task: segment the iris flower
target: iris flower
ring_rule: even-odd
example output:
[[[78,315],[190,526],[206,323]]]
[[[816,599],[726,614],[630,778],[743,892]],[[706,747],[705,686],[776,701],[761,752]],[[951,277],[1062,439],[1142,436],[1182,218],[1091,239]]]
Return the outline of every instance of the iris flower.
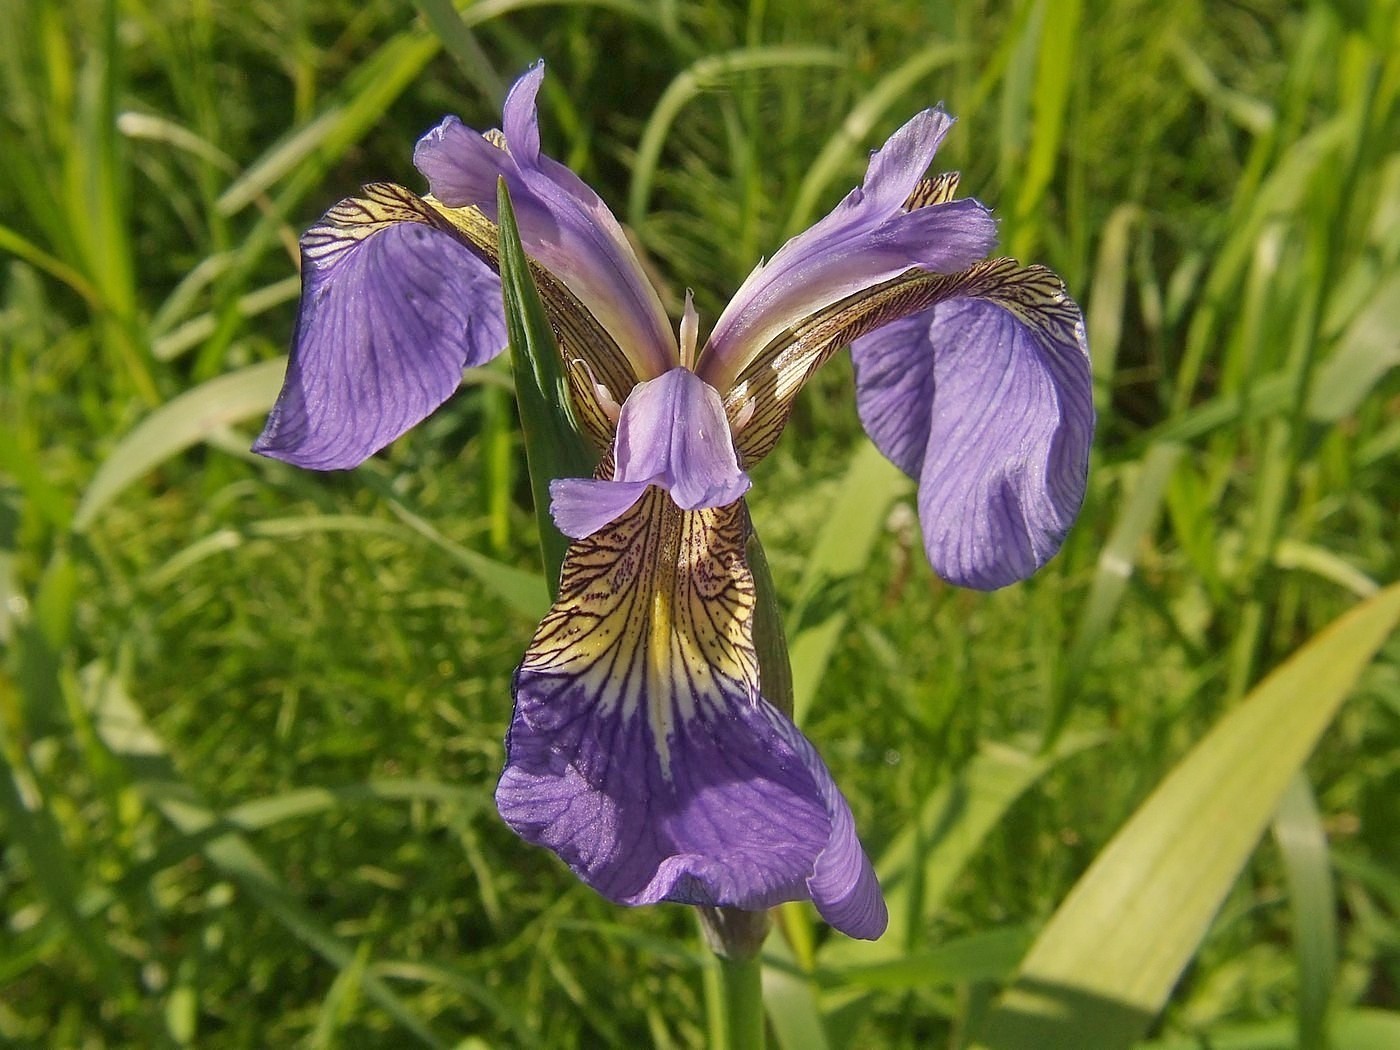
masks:
[[[755,585],[746,560],[748,467],[772,450],[804,382],[839,349],[852,346],[860,421],[883,454],[918,481],[918,514],[931,567],[950,583],[989,590],[1026,577],[1056,552],[1083,499],[1093,414],[1082,314],[1051,271],[991,256],[997,224],[982,203],[956,197],[957,175],[924,176],[952,120],[939,108],[919,112],[871,156],[864,179],[831,212],[752,271],[699,345],[697,314],[688,296],[676,331],[613,213],[573,171],[542,153],[535,101],[545,70],[537,64],[508,93],[501,130],[477,133],[450,116],[419,140],[413,158],[431,194],[380,183],[337,205],[302,238],[304,290],[285,384],[255,450],[311,469],[351,468],[424,419],[456,390],[464,367],[484,364],[507,344],[498,267],[497,182],[503,178],[568,374],[574,412],[602,462],[593,477],[553,479],[551,515],[570,542],[557,595],[513,678],[514,709],[496,801],[504,820],[525,840],[551,848],[582,880],[610,899],[630,906],[664,900],[754,910],[809,897],[829,924],[854,937],[876,938],[887,924],[884,901],[845,800],[811,742],[763,696],[753,638]]]

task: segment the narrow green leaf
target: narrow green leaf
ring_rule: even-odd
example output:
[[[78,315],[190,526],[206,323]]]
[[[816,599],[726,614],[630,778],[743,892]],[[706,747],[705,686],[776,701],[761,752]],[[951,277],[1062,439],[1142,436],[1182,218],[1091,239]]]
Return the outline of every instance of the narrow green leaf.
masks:
[[[183,323],[153,341],[152,352],[157,359],[165,361],[173,359],[213,336],[219,326],[219,317],[213,312],[202,314]],[[240,317],[249,318],[297,297],[301,289],[301,277],[294,274],[235,299],[233,309]]]
[[[1337,959],[1336,899],[1332,879],[1328,841],[1314,795],[1306,777],[1300,773],[1290,781],[1274,818],[1273,833],[1283,859],[1292,908],[1295,948],[1298,960],[1298,1018],[1297,1043],[1299,1050],[1326,1050],[1327,1018]]]
[[[1106,847],[1047,924],[1023,962],[1016,982],[992,1011],[976,1045],[997,1050],[1068,1047],[1083,1050],[1127,1048],[1141,1037],[1191,958],[1285,790],[1363,670],[1400,619],[1400,585],[1393,585],[1338,619],[1262,682],[1183,759]]]
[[[802,972],[785,938],[773,937],[763,955],[762,988],[765,1011],[779,1050],[828,1050],[830,1043],[826,1031],[813,980]]]
[[[549,512],[549,482],[558,478],[591,476],[595,466],[586,440],[575,421],[564,364],[520,242],[518,229],[505,181],[501,180],[498,186],[501,273],[511,357],[546,579],[554,595],[569,540],[556,528]]]
[[[931,72],[963,56],[967,50],[967,44],[939,40],[917,52],[885,76],[852,108],[839,128],[829,137],[807,169],[799,188],[786,231],[788,238],[808,227],[826,189],[853,158],[866,159],[861,146],[888,109],[902,99],[905,94]]]
[[[1081,0],[1059,0],[1033,21],[1039,29],[1034,90],[1031,94],[1030,146],[1020,178],[1020,187],[1014,208],[1017,220],[1016,234],[1011,244],[1011,254],[1024,259],[1034,254],[1042,225],[1037,213],[1057,166],[1065,127],[1083,7]]]
[[[887,961],[817,971],[816,978],[823,985],[889,990],[922,990],[965,982],[1003,980],[1011,974],[1031,943],[1031,932],[1022,926],[984,931],[896,957]]]
[[[0,251],[8,252],[41,270],[65,284],[84,299],[95,310],[105,309],[102,293],[79,272],[61,260],[49,254],[7,226],[0,225]]]
[[[317,1022],[308,1043],[311,1050],[331,1050],[339,1045],[337,1035],[357,1009],[370,955],[370,941],[364,941],[359,945],[350,964],[342,969],[333,982],[322,1003]]]
[[[453,542],[393,498],[391,486],[368,483],[385,500],[390,509],[404,521],[404,525],[356,515],[312,515],[252,522],[239,529],[225,528],[209,534],[182,549],[146,577],[147,586],[162,587],[173,583],[193,566],[217,554],[237,550],[249,542],[260,540],[286,540],[305,535],[339,532],[385,537],[405,542],[428,541],[464,567],[474,577],[527,619],[539,620],[548,608],[543,578],[536,573],[525,571]]]
[[[444,46],[457,62],[463,73],[494,108],[499,108],[506,94],[505,85],[492,66],[489,58],[471,32],[470,28],[451,0],[413,0]]]
[[[1134,571],[1143,540],[1157,524],[1168,485],[1182,452],[1179,445],[1161,443],[1150,448],[1137,473],[1130,493],[1099,557],[1090,591],[1063,667],[1056,678],[1050,717],[1047,721],[1046,740],[1053,740],[1067,723],[1076,690],[1119,606]]]
[[[1379,288],[1366,308],[1354,319],[1340,338],[1337,348],[1318,368],[1312,382],[1307,407],[1310,418],[1323,422],[1334,422],[1355,411],[1376,385],[1388,372],[1400,365],[1400,339],[1395,335],[1400,328],[1400,274],[1395,274]]]
[[[1089,301],[1085,319],[1089,344],[1092,349],[1092,368],[1095,384],[1105,388],[1112,382],[1123,328],[1127,278],[1131,268],[1129,256],[1132,243],[1131,236],[1135,226],[1142,221],[1144,213],[1141,205],[1126,203],[1118,206],[1111,212],[1102,229],[1092,283],[1093,294]]]
[[[73,529],[80,532],[89,527],[103,508],[124,489],[154,467],[229,424],[265,413],[273,404],[285,373],[285,357],[246,367],[208,381],[180,395],[153,411],[121,439],[95,474],[83,496],[73,520]]]

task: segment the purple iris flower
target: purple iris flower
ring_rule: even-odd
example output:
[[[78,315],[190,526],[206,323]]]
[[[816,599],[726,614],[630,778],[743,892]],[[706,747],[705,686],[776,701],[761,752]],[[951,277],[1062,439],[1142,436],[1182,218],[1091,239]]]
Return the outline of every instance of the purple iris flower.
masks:
[[[754,910],[809,897],[829,923],[853,937],[876,938],[887,924],[884,901],[845,800],[810,741],[762,695],[753,640],[754,583],[746,561],[748,467],[771,450],[806,379],[839,348],[852,346],[861,423],[885,455],[916,479],[926,552],[935,571],[949,582],[990,590],[1026,577],[1056,552],[1083,498],[1094,419],[1082,315],[1053,272],[991,255],[996,222],[977,200],[956,199],[957,176],[924,177],[951,119],[938,108],[917,114],[872,155],[864,180],[832,212],[753,271],[697,349],[698,319],[688,299],[677,335],[614,215],[576,175],[541,152],[535,98],[545,71],[537,64],[514,85],[504,106],[503,130],[478,134],[450,116],[421,139],[414,153],[431,195],[379,183],[335,207],[302,239],[304,293],[285,386],[254,449],[307,468],[351,468],[429,415],[457,388],[462,368],[492,359],[506,344],[497,260],[496,185],[504,177],[569,376],[575,411],[603,460],[594,477],[553,480],[551,514],[571,539],[555,604],[538,629],[513,682],[515,707],[496,799],[503,817],[525,840],[550,847],[588,884],[618,903],[683,902]]]

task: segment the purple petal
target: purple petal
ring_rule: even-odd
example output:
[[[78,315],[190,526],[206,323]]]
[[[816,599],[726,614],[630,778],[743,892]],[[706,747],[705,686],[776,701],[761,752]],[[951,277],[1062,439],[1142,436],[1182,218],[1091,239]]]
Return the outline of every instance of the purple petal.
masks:
[[[916,267],[936,273],[954,273],[985,257],[996,242],[996,225],[987,210],[975,200],[955,201],[904,211],[903,204],[923,176],[952,120],[939,109],[921,112],[899,130],[871,158],[862,186],[853,190],[832,212],[806,231],[791,239],[766,263],[752,271],[719,318],[700,360],[699,373],[719,389],[727,390],[735,378],[775,335],[845,297]]]
[[[757,666],[751,639],[753,584],[743,560],[743,505],[684,514],[653,490],[613,529],[572,545],[563,570],[559,600],[541,625],[514,682],[515,710],[507,743],[507,763],[495,795],[503,818],[522,838],[553,850],[588,884],[614,901],[635,906],[663,900],[761,910],[787,900],[811,898],[827,921],[853,937],[875,938],[888,921],[877,881],[855,835],[849,808],[809,741],[757,693]]]
[[[954,298],[860,338],[852,345],[860,416],[868,434],[887,457],[919,481],[918,505],[927,554],[935,571],[953,584],[991,590],[1027,577],[1056,553],[1083,500],[1094,422],[1090,369],[1081,315],[1052,273],[1034,267],[1016,271],[984,297]]]
[[[649,484],[665,489],[679,508],[687,510],[724,506],[737,500],[750,488],[750,479],[739,467],[725,412],[717,392],[688,369],[677,367],[658,378],[636,385],[622,406],[615,446],[613,480],[562,479],[551,482],[551,513],[561,532],[576,539],[592,534],[635,504]]]
[[[645,481],[623,482],[594,479],[564,478],[550,481],[551,515],[561,533],[575,539],[590,536],[628,511],[642,496],[649,483]]]
[[[496,216],[497,177],[505,177],[516,212],[523,248],[567,286],[618,342],[640,379],[658,376],[676,363],[676,345],[665,312],[617,220],[595,192],[566,167],[541,153],[535,99],[544,75],[544,64],[537,64],[514,84],[504,105],[504,150],[450,116],[418,142],[413,161],[426,178],[435,197],[449,207],[475,206],[494,220]]]
[[[456,390],[464,367],[482,364],[499,354],[507,342],[498,275],[450,234],[419,221],[401,221],[383,224],[366,221],[369,231],[328,222],[311,229],[302,240],[303,290],[286,380],[254,451],[311,469],[341,469],[354,467],[428,416]],[[332,211],[363,203],[351,201]]]

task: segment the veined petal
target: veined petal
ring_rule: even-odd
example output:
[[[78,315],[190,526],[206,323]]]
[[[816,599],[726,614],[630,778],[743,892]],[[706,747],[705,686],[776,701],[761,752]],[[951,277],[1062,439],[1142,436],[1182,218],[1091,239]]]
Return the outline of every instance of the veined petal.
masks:
[[[312,469],[352,468],[424,419],[456,390],[464,367],[483,364],[498,354],[506,344],[500,280],[494,271],[461,241],[432,207],[400,187],[380,183],[366,188],[366,197],[343,200],[302,237],[302,299],[286,379],[254,451]]]
[[[927,554],[936,572],[951,583],[991,590],[1027,577],[1056,553],[1083,500],[1094,421],[1090,367],[1081,313],[1053,272],[1003,259],[977,266],[949,284],[939,304],[865,335],[852,344],[860,416],[868,434],[892,462],[919,480],[918,505]]]
[[[805,232],[791,239],[769,261],[752,271],[720,317],[699,360],[698,373],[720,390],[727,390],[774,338],[834,303],[915,267],[933,273],[957,273],[986,256],[996,242],[996,225],[987,210],[975,200],[943,201],[906,209],[952,120],[939,109],[917,114],[872,155],[862,186],[855,189],[829,214]]]
[[[613,392],[623,396],[636,382],[633,368],[611,336],[568,288],[533,259],[526,259],[557,340],[558,349],[567,367],[572,398],[580,423],[599,451],[610,450],[615,433],[617,412]],[[432,208],[436,215],[481,257],[493,271],[499,271],[499,228],[476,207],[449,208],[430,196],[421,201]]]
[[[649,484],[663,488],[681,509],[694,510],[723,506],[738,500],[750,487],[749,477],[740,469],[722,403],[717,392],[692,372],[679,366],[660,377],[636,385],[624,402],[618,423],[612,479],[559,479],[551,482],[551,512],[561,532],[576,539],[593,534],[635,504]]]
[[[687,513],[654,487],[613,526],[571,546],[562,574],[559,599],[539,629],[515,678],[515,711],[507,743],[507,764],[495,793],[502,816],[525,840],[551,848],[587,883],[615,902],[637,905],[662,900],[762,910],[786,900],[811,898],[827,921],[854,937],[874,938],[885,928],[886,912],[872,868],[857,840],[848,806],[810,743],[759,694],[758,665],[752,642],[754,584],[743,558],[748,519],[742,504]]]
[[[428,179],[433,195],[449,207],[474,206],[494,220],[496,213],[496,180],[505,177],[517,215],[522,243],[528,253],[561,280],[610,333],[627,356],[638,379],[657,377],[676,363],[676,344],[663,308],[619,223],[595,192],[565,166],[541,153],[535,99],[545,72],[542,62],[531,69],[513,85],[503,109],[504,136],[488,138],[473,131],[451,116],[422,138],[415,149],[414,163]]]

